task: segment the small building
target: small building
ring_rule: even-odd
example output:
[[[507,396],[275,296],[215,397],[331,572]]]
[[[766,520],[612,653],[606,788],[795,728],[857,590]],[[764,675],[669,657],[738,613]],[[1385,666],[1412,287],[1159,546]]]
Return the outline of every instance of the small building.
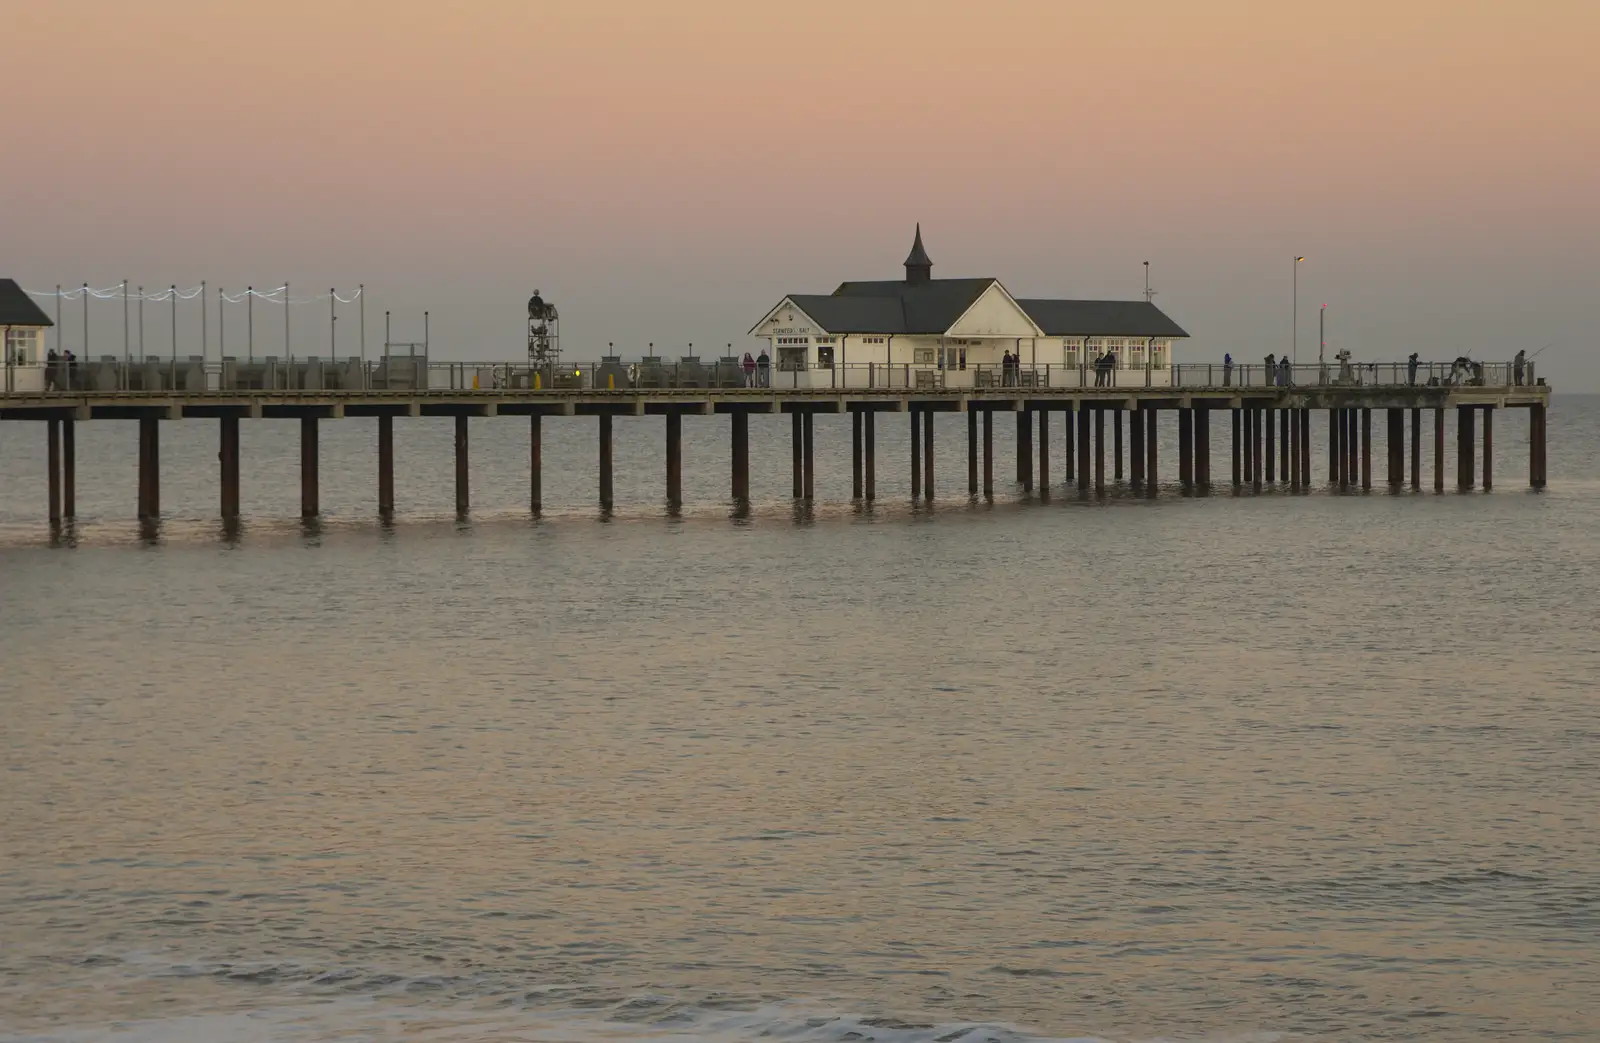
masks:
[[[879,387],[1092,386],[1102,383],[1127,386],[1169,385],[1175,343],[1189,335],[1150,301],[1016,299],[995,277],[932,279],[932,263],[922,243],[919,224],[902,281],[843,282],[830,294],[792,294],[779,301],[748,333],[767,342],[774,384],[787,387]],[[1109,356],[1116,361],[1098,372],[1095,363]],[[1013,369],[1002,364],[1008,353],[1019,361]]]
[[[46,331],[56,325],[49,317],[13,279],[0,278],[0,330],[3,334],[4,355],[3,388],[9,391],[32,392],[43,391],[46,387]]]

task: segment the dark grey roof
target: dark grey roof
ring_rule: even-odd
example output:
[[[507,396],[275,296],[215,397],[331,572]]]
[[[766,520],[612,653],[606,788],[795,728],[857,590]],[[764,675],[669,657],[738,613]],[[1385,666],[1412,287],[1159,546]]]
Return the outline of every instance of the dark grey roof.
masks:
[[[13,279],[0,279],[0,326],[10,325],[23,326],[53,326],[54,322]]]
[[[788,298],[822,328],[831,333],[875,333],[896,334],[905,332],[903,312],[899,299],[891,297],[858,297],[823,295],[792,295]]]
[[[1019,299],[1018,303],[1048,336],[1122,336],[1145,337],[1188,337],[1187,333],[1152,303],[1145,301],[1107,301],[1087,300]]]
[[[941,279],[913,284],[901,281],[848,282],[840,284],[833,293],[832,298],[886,301],[899,312],[899,325],[893,328],[871,328],[838,331],[935,335],[945,333],[996,280],[992,278],[965,279]],[[813,314],[813,318],[831,330],[820,316]],[[860,305],[863,315],[867,309]]]

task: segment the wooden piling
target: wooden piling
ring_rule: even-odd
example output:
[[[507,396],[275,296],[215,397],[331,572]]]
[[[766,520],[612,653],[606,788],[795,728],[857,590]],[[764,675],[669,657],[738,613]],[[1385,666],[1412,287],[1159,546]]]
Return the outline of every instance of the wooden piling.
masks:
[[[1410,447],[1411,485],[1412,490],[1421,490],[1421,408],[1413,407],[1410,411],[1410,429],[1411,443]]]
[[[809,504],[814,498],[814,414],[809,411],[802,414],[803,418],[802,430],[803,434],[803,498]],[[746,477],[746,498],[748,498],[748,477]],[[746,454],[748,457],[748,439],[746,439]]]
[[[1443,493],[1445,484],[1444,466],[1445,448],[1445,416],[1443,407],[1435,408],[1434,483],[1436,493]]]
[[[738,408],[730,414],[731,428],[731,484],[732,498],[737,506],[747,505],[749,497],[749,483],[748,452],[749,440],[748,411]]]
[[[62,444],[61,478],[62,484],[62,510],[63,518],[70,521],[75,519],[75,492],[76,480],[75,476],[76,454],[75,419],[70,416],[61,420]]]
[[[797,410],[791,414],[792,460],[792,497],[797,500],[803,498],[803,421],[801,412]]]
[[[1291,482],[1292,471],[1291,462],[1292,458],[1291,435],[1292,418],[1290,409],[1284,408],[1279,410],[1280,422],[1280,464],[1278,474],[1279,482]]]
[[[1192,407],[1180,407],[1177,412],[1178,424],[1179,480],[1184,494],[1192,494],[1194,486],[1194,467],[1192,433]]]
[[[1120,484],[1124,480],[1122,415],[1123,411],[1120,407],[1112,407],[1111,412],[1111,423],[1113,434],[1113,481]]]
[[[301,421],[301,484],[302,502],[301,515],[304,520],[319,516],[319,478],[318,474],[319,454],[319,437],[318,418],[314,416],[302,416]]]
[[[46,421],[47,433],[47,515],[49,524],[53,528],[59,526],[61,521],[61,420],[51,418]]]
[[[1372,417],[1370,408],[1361,408],[1361,478],[1363,491],[1370,491],[1372,487]]]
[[[1031,492],[1033,488],[1033,448],[1032,411],[1025,408],[1017,413],[1019,466],[1020,481],[1024,492]]]
[[[1277,453],[1274,408],[1268,407],[1263,410],[1261,415],[1264,423],[1264,481],[1269,484],[1275,482]]]
[[[458,516],[466,515],[470,509],[469,456],[469,417],[463,414],[455,416],[455,509]],[[609,415],[600,417],[600,496],[602,507],[610,510],[611,466],[611,419]]]
[[[1070,486],[1076,483],[1076,456],[1075,437],[1077,425],[1077,408],[1075,404],[1068,408],[1063,417],[1064,437],[1064,456],[1063,461],[1064,485]]]
[[[1252,488],[1256,493],[1261,491],[1263,479],[1263,409],[1257,408],[1251,410],[1253,435],[1251,442],[1251,448],[1254,457],[1251,478]]]
[[[913,501],[920,500],[922,495],[921,480],[922,449],[921,442],[921,433],[922,411],[914,405],[909,409],[910,417],[911,488],[911,497]],[[1020,447],[1021,443],[1019,422],[1018,442]]]
[[[1299,447],[1300,455],[1300,482],[1302,491],[1309,491],[1311,483],[1311,444],[1310,429],[1311,409],[1302,407],[1298,412],[1300,429]]]
[[[1105,433],[1105,411],[1097,406],[1094,410],[1095,465],[1094,482],[1097,495],[1103,495],[1105,491],[1105,462],[1106,456]]]
[[[1077,487],[1080,492],[1087,492],[1091,479],[1091,467],[1092,437],[1090,425],[1090,412],[1087,404],[1079,400],[1077,404],[1075,417],[1077,433]]]
[[[1231,443],[1232,471],[1232,487],[1237,494],[1242,488],[1242,409],[1235,407],[1230,410],[1232,434]]]
[[[1537,489],[1545,488],[1545,459],[1547,442],[1546,423],[1546,408],[1541,404],[1530,406],[1529,425],[1529,461],[1530,487]]]
[[[1159,485],[1157,421],[1157,409],[1153,406],[1147,407],[1145,441],[1146,454],[1145,481],[1148,494],[1155,495]]]
[[[665,458],[666,497],[669,510],[675,511],[682,507],[682,413],[674,410],[665,414],[666,437]],[[859,452],[856,470],[857,484],[859,489]]]
[[[977,410],[969,407],[967,413],[969,496],[976,496],[979,491],[978,432],[979,419]]]
[[[142,416],[139,420],[139,468],[138,519],[143,520],[155,520],[160,514],[159,450],[159,420],[153,416]]]
[[[1473,407],[1464,405],[1457,408],[1458,433],[1458,491],[1466,491],[1474,488],[1476,451],[1475,442],[1475,411]]]
[[[1340,473],[1342,461],[1341,439],[1342,419],[1340,410],[1331,407],[1328,411],[1328,480],[1331,487],[1340,485]]]
[[[1041,497],[1048,496],[1050,488],[1049,457],[1050,442],[1049,433],[1049,414],[1047,410],[1040,409],[1038,417],[1038,484]]]
[[[867,410],[863,416],[864,484],[865,498],[868,502],[875,500],[875,411]]]
[[[542,510],[542,416],[536,413],[530,416],[530,510],[536,517]],[[392,493],[392,461],[391,464],[391,495],[389,503],[391,511],[393,506]]]
[[[1485,492],[1492,491],[1493,471],[1493,428],[1494,406],[1485,406],[1482,410],[1483,425],[1482,432],[1483,453],[1482,474],[1482,487]]]
[[[993,409],[984,409],[983,414],[983,492],[986,499],[992,501],[994,494],[994,455],[993,432]]]
[[[238,415],[223,415],[219,421],[220,505],[221,518],[225,521],[236,521],[240,514],[240,428]]]
[[[1198,489],[1204,494],[1209,494],[1211,487],[1210,465],[1211,461],[1210,436],[1211,432],[1210,409],[1204,406],[1195,408],[1193,414],[1195,462],[1195,482]]]
[[[1131,488],[1142,490],[1144,482],[1144,474],[1143,470],[1145,461],[1144,444],[1144,422],[1140,408],[1128,409],[1129,471]]]
[[[852,443],[852,499],[858,501],[862,499],[864,494],[863,455],[863,416],[860,410],[852,409],[850,413],[851,417]]]
[[[924,499],[930,503],[935,498],[934,483],[934,411],[930,409],[925,412],[923,423],[924,473]]]

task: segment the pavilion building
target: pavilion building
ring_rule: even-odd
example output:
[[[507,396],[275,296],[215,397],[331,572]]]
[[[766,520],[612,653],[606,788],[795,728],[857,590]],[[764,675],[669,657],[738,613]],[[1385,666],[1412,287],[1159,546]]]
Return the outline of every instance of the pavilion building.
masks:
[[[792,294],[782,299],[748,332],[767,343],[776,382],[782,386],[893,387],[986,387],[1008,383],[1058,387],[1096,384],[1095,360],[1112,354],[1116,361],[1108,383],[1143,386],[1169,384],[1174,344],[1189,335],[1150,301],[1016,299],[996,277],[933,279],[932,264],[922,243],[919,224],[901,281],[843,282],[830,294]],[[1007,353],[1020,361],[1010,377],[1001,365]]]

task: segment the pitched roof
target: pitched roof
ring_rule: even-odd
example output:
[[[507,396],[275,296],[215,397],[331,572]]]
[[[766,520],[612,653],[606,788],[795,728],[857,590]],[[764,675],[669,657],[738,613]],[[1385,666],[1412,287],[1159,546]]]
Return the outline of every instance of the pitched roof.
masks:
[[[54,322],[13,279],[0,278],[0,326],[12,325],[19,326],[53,326]]]
[[[945,333],[996,280],[992,278],[970,278],[966,279],[940,279],[914,284],[901,281],[842,282],[831,296],[835,299],[875,300],[888,302],[882,314],[887,316],[891,307],[899,312],[898,326],[842,330],[836,332],[859,332],[936,335]],[[807,310],[820,324],[834,332],[821,317]],[[860,310],[860,314],[867,314],[867,305],[846,305]]]
[[[1018,303],[1049,336],[1123,336],[1146,337],[1188,337],[1185,331],[1149,301],[1116,301],[1037,299],[1019,299]]]
[[[890,297],[859,297],[824,295],[791,295],[787,298],[822,328],[831,333],[878,333],[893,334],[906,332],[902,308],[898,300]]]

